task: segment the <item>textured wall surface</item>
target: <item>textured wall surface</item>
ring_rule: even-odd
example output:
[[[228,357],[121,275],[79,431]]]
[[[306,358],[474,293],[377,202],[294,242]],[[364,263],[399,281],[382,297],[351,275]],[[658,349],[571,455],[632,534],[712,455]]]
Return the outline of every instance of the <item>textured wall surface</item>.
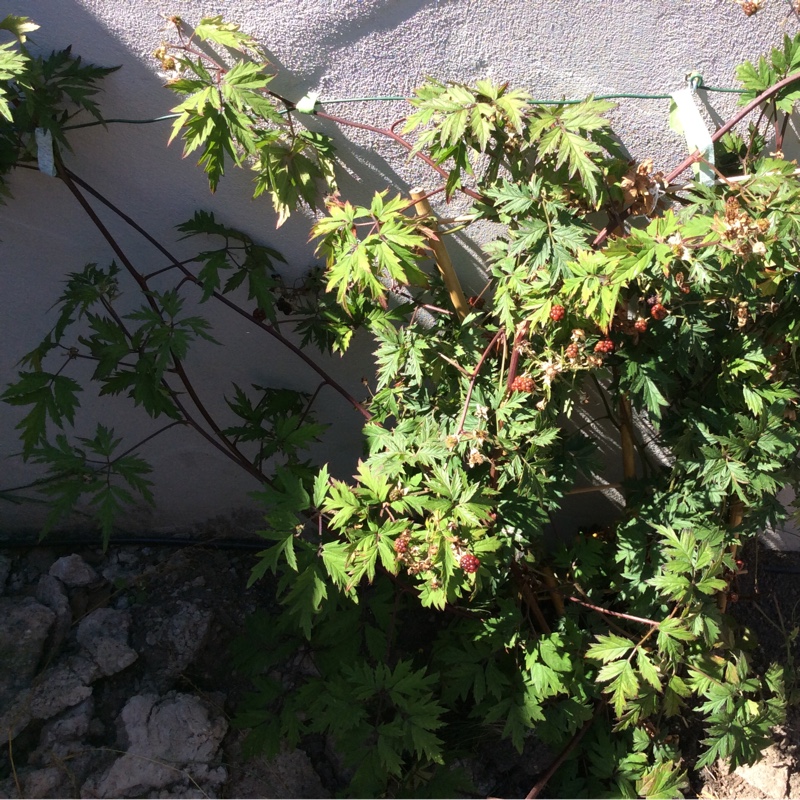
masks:
[[[43,51],[70,45],[89,62],[123,67],[107,79],[101,101],[105,117],[152,118],[168,112],[175,103],[151,54],[165,36],[163,14],[178,13],[190,23],[217,12],[240,23],[264,44],[279,74],[274,87],[293,100],[314,89],[324,98],[405,95],[426,76],[467,81],[487,77],[526,88],[538,99],[624,92],[668,93],[683,87],[685,73],[698,69],[709,86],[734,86],[734,66],[778,43],[783,33],[798,28],[787,3],[769,0],[764,11],[747,19],[733,0],[586,0],[582,2],[509,0],[244,0],[154,2],[150,0],[2,0],[0,13],[26,14],[40,24],[32,45]],[[174,227],[202,207],[284,253],[289,281],[315,262],[306,217],[299,213],[278,231],[267,199],[251,201],[249,175],[231,171],[213,197],[192,159],[182,160],[179,144],[166,147],[169,124],[91,128],[73,133],[69,166],[182,257],[192,252],[186,243],[176,243]],[[12,177],[13,202],[0,209],[0,317],[3,345],[0,355],[0,382],[12,380],[16,360],[35,345],[54,322],[46,312],[60,294],[63,276],[89,262],[108,265],[113,254],[59,181],[22,169]],[[198,436],[177,427],[149,443],[142,453],[156,466],[158,511],[130,517],[131,526],[166,528],[234,510],[256,486]],[[227,348],[203,347],[204,360],[189,357],[201,393],[212,408],[221,409],[220,379],[312,390],[318,385],[313,373],[250,326],[208,306],[215,335]],[[359,130],[331,128],[349,174],[341,178],[343,193],[363,197],[377,186],[431,185],[431,176],[406,164],[394,143]],[[658,168],[670,169],[686,152],[682,140],[667,127],[668,101],[620,100],[613,122],[634,158],[653,157]],[[160,427],[123,399],[93,398],[87,390],[78,433],[86,433],[93,418],[113,427],[132,444]],[[358,416],[336,394],[325,389],[319,404],[322,417],[335,424],[333,444],[327,454],[336,473],[349,474],[358,454]],[[24,483],[37,473],[9,456],[18,450],[14,428],[20,410],[0,405],[0,489]],[[408,113],[402,102],[372,102],[328,107],[331,112],[384,125]],[[363,340],[345,360],[332,359],[329,366],[357,397],[366,392],[359,379],[367,370],[369,342]],[[161,256],[104,211],[100,213],[144,272],[165,265]],[[462,236],[452,251],[466,282],[478,284],[479,250],[475,241]],[[30,508],[0,505],[0,526],[35,524]],[[735,106],[735,95],[710,94],[711,116],[726,117]]]

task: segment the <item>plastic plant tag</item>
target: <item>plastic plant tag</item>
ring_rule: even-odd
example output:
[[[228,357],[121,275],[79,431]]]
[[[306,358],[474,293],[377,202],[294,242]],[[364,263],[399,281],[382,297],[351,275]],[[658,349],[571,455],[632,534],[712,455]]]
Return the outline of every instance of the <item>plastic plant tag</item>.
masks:
[[[296,111],[300,113],[313,114],[318,101],[319,96],[319,92],[310,92],[296,102],[295,107]]]
[[[56,176],[53,151],[52,133],[42,128],[36,128],[35,133],[35,139],[37,147],[37,155],[38,167],[41,172],[52,177]]]
[[[715,173],[708,164],[714,165],[714,148],[710,134],[695,102],[693,91],[689,88],[685,88],[672,94],[669,120],[671,129],[685,137],[690,155],[698,149],[707,163],[697,162],[693,164],[693,168],[701,183],[712,184],[715,179]]]

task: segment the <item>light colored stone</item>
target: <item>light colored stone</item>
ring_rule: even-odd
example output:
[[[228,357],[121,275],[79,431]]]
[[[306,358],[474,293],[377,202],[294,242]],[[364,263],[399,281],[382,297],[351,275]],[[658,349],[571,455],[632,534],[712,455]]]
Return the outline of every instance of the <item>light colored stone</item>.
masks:
[[[42,679],[35,685],[29,707],[32,718],[45,720],[53,717],[68,708],[77,705],[92,695],[92,688],[66,663],[60,663],[46,672]]]
[[[29,758],[29,764],[40,764],[44,766],[48,766],[71,755],[84,749],[85,745],[82,739],[88,734],[94,707],[93,697],[89,696],[75,707],[69,709],[56,718],[49,721],[43,726],[39,740],[39,745]]]
[[[45,644],[56,616],[52,610],[30,598],[26,598],[21,601],[8,598],[0,598],[0,661],[3,665],[0,675],[0,707],[2,707],[3,689],[13,691],[18,687],[29,683],[36,673],[43,654]]]
[[[192,662],[204,644],[209,632],[212,619],[211,610],[201,608],[191,602],[180,600],[163,608],[161,621],[154,623],[146,638],[149,647],[148,664],[154,668],[158,678],[158,688],[163,691],[171,686],[175,678],[185,670]]]
[[[120,715],[121,739],[127,743],[126,754],[114,762],[108,770],[87,780],[81,790],[81,797],[122,797],[149,794],[177,783],[183,785],[193,768],[202,767],[217,757],[221,742],[227,730],[227,722],[207,703],[193,695],[171,693],[163,698],[153,695],[138,695],[129,700]],[[205,779],[210,783],[220,778],[219,783],[224,779],[224,771],[218,774],[206,770]]]
[[[111,608],[100,608],[92,612],[83,619],[78,627],[77,640],[90,654],[104,675],[113,675],[123,670],[137,659],[137,652],[127,645],[131,618],[128,612]]]
[[[67,586],[71,588],[90,584],[98,579],[97,573],[77,554],[62,557],[53,563],[49,571],[50,575],[60,580]]]
[[[772,745],[763,752],[760,761],[750,766],[738,766],[734,773],[772,800],[781,800],[792,797],[789,793],[789,763],[786,756],[782,755],[776,745]]]
[[[0,742],[15,738],[31,720],[28,705],[31,694],[29,687],[39,667],[50,631],[56,618],[53,611],[30,598],[18,599],[0,598],[0,662],[3,666],[0,672]]]

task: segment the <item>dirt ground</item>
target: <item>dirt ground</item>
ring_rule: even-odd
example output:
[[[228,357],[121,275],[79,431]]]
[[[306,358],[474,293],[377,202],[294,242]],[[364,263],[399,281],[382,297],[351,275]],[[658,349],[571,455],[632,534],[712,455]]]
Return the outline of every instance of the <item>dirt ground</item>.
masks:
[[[150,545],[112,549],[106,555],[97,547],[39,547],[28,550],[0,550],[10,564],[5,596],[33,597],[37,581],[64,552],[76,553],[102,577],[95,584],[70,590],[71,614],[78,621],[97,607],[130,609],[132,620],[129,644],[138,654],[137,663],[122,672],[94,684],[94,718],[105,733],[83,743],[99,754],[76,779],[78,760],[74,761],[69,783],[53,784],[54,794],[26,796],[91,796],[77,788],[109,768],[100,755],[120,743],[115,738],[120,712],[131,695],[148,688],[165,696],[178,693],[199,697],[229,722],[243,693],[249,688],[247,681],[232,674],[226,653],[231,642],[242,630],[245,616],[260,607],[274,603],[268,580],[246,589],[254,551],[203,547],[167,547]],[[728,607],[732,616],[750,631],[753,659],[759,667],[777,659],[794,670],[800,659],[800,553],[780,553],[751,545],[742,555],[746,571],[736,579],[737,600]],[[220,797],[329,797],[344,788],[336,759],[323,745],[281,754],[277,759],[245,759],[241,752],[242,733],[229,727],[214,765],[223,767],[227,778],[214,792]],[[758,765],[729,774],[722,764],[692,775],[692,789],[686,796],[705,798],[800,798],[800,706],[791,707],[786,724],[775,731],[775,742]],[[520,761],[515,754],[495,752],[471,765],[476,786],[491,795],[511,797],[524,786],[530,787],[542,765]],[[176,609],[189,609],[209,617],[201,641],[186,643],[190,656],[166,652],[153,635],[154,626],[163,626]],[[27,753],[35,753],[41,727],[34,724],[14,745],[15,779],[6,755],[0,757],[0,797],[26,797],[20,778],[27,768],[34,778],[44,772],[40,765],[26,766]],[[234,520],[196,533],[214,541],[243,535],[250,526],[248,520]],[[171,787],[154,796],[192,796]]]

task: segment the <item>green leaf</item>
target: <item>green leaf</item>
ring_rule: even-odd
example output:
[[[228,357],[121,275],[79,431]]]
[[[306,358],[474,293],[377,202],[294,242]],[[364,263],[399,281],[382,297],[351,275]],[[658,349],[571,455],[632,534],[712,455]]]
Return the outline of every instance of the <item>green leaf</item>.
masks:
[[[17,406],[33,406],[30,410],[15,427],[20,430],[23,447],[23,454],[26,459],[31,455],[35,447],[45,440],[47,433],[47,423],[48,419],[58,427],[63,429],[64,423],[73,424],[75,412],[79,406],[78,393],[83,390],[75,380],[62,375],[40,372],[19,372],[17,381],[9,386],[2,395],[2,400],[10,405]]]
[[[255,48],[256,44],[254,39],[249,35],[242,32],[238,24],[230,22],[224,22],[221,14],[211,17],[203,17],[195,27],[192,34],[203,41],[207,41],[237,50],[241,50],[245,48]]]
[[[615,634],[599,634],[597,637],[597,643],[591,645],[587,651],[587,658],[607,663],[624,657],[633,646],[633,643],[628,639],[619,636]]]
[[[668,800],[672,798],[684,798],[680,790],[688,785],[686,770],[681,771],[679,765],[670,760],[656,765],[637,781],[636,787],[638,795],[653,800]]]

